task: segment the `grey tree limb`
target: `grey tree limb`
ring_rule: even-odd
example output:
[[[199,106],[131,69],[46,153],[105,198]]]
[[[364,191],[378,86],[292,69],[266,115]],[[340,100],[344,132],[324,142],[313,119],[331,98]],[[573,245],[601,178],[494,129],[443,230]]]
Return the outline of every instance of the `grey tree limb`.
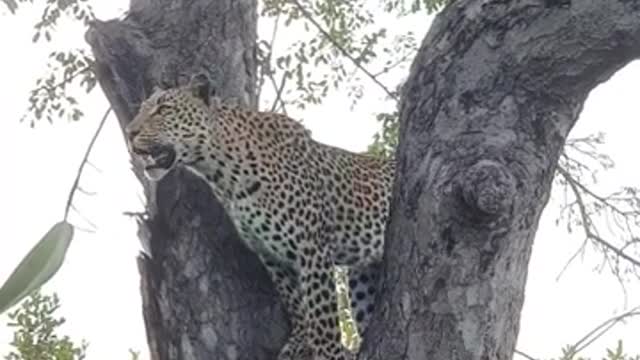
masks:
[[[459,0],[451,3],[437,17],[422,44],[402,93],[400,112],[400,143],[397,155],[398,168],[390,223],[386,233],[384,273],[377,312],[364,339],[359,359],[380,360],[511,359],[514,353],[532,244],[541,213],[547,202],[558,159],[568,134],[575,123],[589,92],[625,65],[640,56],[640,3],[636,1],[562,0]]]

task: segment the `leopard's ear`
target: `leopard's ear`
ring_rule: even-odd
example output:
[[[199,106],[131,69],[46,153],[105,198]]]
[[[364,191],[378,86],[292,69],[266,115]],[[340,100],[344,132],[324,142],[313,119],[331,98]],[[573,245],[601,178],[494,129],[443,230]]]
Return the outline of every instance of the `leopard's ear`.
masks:
[[[145,83],[143,89],[143,99],[147,99],[151,97],[154,94],[163,90],[157,83]]]
[[[191,77],[190,81],[188,86],[193,95],[201,99],[209,106],[212,94],[212,89],[211,82],[208,76],[202,73],[199,73]]]

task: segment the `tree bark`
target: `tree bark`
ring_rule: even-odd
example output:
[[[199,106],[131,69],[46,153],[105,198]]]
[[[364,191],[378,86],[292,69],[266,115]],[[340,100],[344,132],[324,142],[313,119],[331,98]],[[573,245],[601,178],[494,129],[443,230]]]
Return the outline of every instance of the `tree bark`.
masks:
[[[145,215],[140,218],[139,236],[147,251],[138,258],[144,314],[151,359],[178,359],[274,359],[288,332],[284,314],[270,281],[257,258],[241,244],[231,223],[205,184],[188,172],[178,170],[157,184],[147,182],[142,175],[142,169],[134,161],[133,170],[143,184],[147,202]],[[132,120],[140,104],[155,85],[172,86],[183,83],[194,73],[206,73],[215,81],[217,94],[223,98],[233,97],[250,106],[256,107],[256,29],[257,13],[255,0],[132,0],[128,15],[123,20],[95,21],[85,36],[94,53],[96,75],[123,128]]]
[[[400,112],[400,144],[397,155],[398,166],[391,217],[387,235],[381,296],[359,358],[369,360],[511,359],[516,343],[531,247],[541,213],[548,199],[557,161],[568,133],[574,124],[590,91],[630,61],[640,56],[640,2],[619,0],[538,0],[514,1],[492,0],[459,0],[446,7],[434,22],[419,51],[404,89]]]

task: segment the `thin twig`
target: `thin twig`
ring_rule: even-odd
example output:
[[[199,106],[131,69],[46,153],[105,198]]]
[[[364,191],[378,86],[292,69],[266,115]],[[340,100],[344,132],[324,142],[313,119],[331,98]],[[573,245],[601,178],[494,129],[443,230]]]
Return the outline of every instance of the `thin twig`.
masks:
[[[90,234],[95,234],[97,230],[85,228],[74,224],[74,226],[73,226],[75,230]]]
[[[571,351],[563,358],[570,359],[578,353],[583,350],[611,329],[615,325],[624,320],[631,317],[640,315],[640,306],[637,306],[622,314],[612,317],[601,323],[575,343],[574,345],[570,346]]]
[[[613,252],[617,255],[632,263],[632,264],[640,268],[640,261],[629,255],[612,244],[605,240],[599,236],[589,232],[587,235],[592,239],[599,243]]]
[[[76,206],[72,204],[70,208],[70,210],[74,211],[78,216],[88,224],[91,228],[96,229],[97,229],[97,225],[91,221],[75,207]]]
[[[640,315],[640,305],[622,314],[610,318],[600,324],[590,331],[575,343],[569,347],[569,352],[565,354],[562,359],[563,360],[571,359],[605,334],[617,324],[628,318]],[[513,352],[529,360],[538,360],[534,357],[517,349]]]
[[[580,182],[574,179],[566,170],[561,167],[559,167],[560,170],[564,172],[564,173],[561,172],[563,176],[566,180],[566,176],[563,174],[566,174],[572,178],[574,184],[579,188],[585,193],[590,196],[612,209],[615,212],[623,216],[627,216],[628,212],[622,210],[613,204],[606,198],[599,195],[590,190],[590,189]]]
[[[86,190],[80,186],[79,186],[75,189],[81,193],[87,196],[93,196],[97,193],[95,192]]]
[[[274,21],[274,27],[273,27],[270,41],[268,44],[269,52],[266,56],[261,65],[261,71],[259,83],[257,91],[257,95],[258,101],[261,96],[262,88],[265,82],[264,78],[268,75],[273,76],[274,71],[271,66],[272,57],[273,53],[273,49],[277,35],[279,27],[280,13],[278,13]],[[275,107],[275,101],[274,104]]]
[[[559,281],[560,279],[569,267],[578,256],[579,255],[584,253],[588,240],[589,239],[585,239],[582,244],[577,250],[569,259],[565,264],[562,269],[558,274],[556,277],[556,281]]]
[[[125,216],[138,219],[142,219],[148,216],[148,213],[144,211],[143,212],[135,211],[124,211],[122,214]]]
[[[274,21],[274,27],[273,27],[270,41],[269,46],[270,51],[268,56],[267,58],[269,66],[271,65],[271,61],[273,53],[273,50],[279,27],[280,15],[282,14],[278,13]]]
[[[97,173],[102,173],[102,170],[99,168],[94,164],[90,161],[87,161],[87,165],[88,165],[94,169]]]
[[[79,185],[79,182],[82,172],[97,138],[103,127],[112,109],[110,106],[105,113],[88,146],[85,152],[84,156],[80,165],[68,196],[67,202],[65,207],[64,216],[64,220],[66,221],[68,217],[69,212],[72,207],[73,198],[76,191]]]
[[[48,92],[59,87],[62,88],[67,84],[72,82],[77,76],[92,70],[91,66],[86,66],[66,77],[57,83],[49,86],[43,85],[32,90],[32,93],[35,94],[39,93],[40,91],[44,91]]]
[[[576,198],[576,202],[578,206],[582,220],[582,224],[586,236],[596,242],[602,245],[613,252],[620,257],[625,259],[635,266],[640,267],[640,261],[629,255],[593,232],[590,227],[591,221],[584,205],[584,202],[580,190],[582,189],[577,182],[566,170],[558,166],[557,170],[565,179],[572,190]]]
[[[640,238],[636,238],[634,237],[629,241],[622,247],[619,249],[623,250],[630,246],[635,244],[640,243]]]
[[[529,355],[528,354],[517,349],[516,350],[515,348],[514,353],[523,357],[527,359],[528,360],[538,360],[534,357]]]
[[[275,112],[277,108],[278,103],[280,103],[282,109],[285,114],[287,114],[284,101],[283,101],[281,96],[285,85],[287,76],[286,71],[283,75],[279,87],[277,84],[273,75],[274,74],[269,74],[268,76],[276,92],[276,97],[274,100],[271,110],[271,112]]]
[[[387,66],[386,66],[381,70],[375,73],[374,76],[379,76],[389,72],[391,70],[405,62],[409,60],[414,54],[408,53],[407,53],[395,62]]]
[[[346,57],[358,68],[364,73],[375,83],[384,90],[389,97],[397,101],[398,99],[396,95],[391,91],[382,83],[375,76],[359,63],[359,61],[355,58],[334,39],[313,17],[311,13],[297,0],[289,0],[294,4],[295,4],[307,20],[312,23],[321,34],[335,47]]]

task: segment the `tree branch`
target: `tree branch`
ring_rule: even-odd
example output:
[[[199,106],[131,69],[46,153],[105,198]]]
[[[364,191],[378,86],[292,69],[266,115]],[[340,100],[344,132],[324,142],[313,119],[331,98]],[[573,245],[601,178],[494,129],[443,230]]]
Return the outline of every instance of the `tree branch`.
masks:
[[[42,85],[32,90],[32,94],[36,94],[42,91],[49,91],[54,90],[57,88],[61,88],[70,83],[78,76],[90,71],[91,71],[91,66],[87,66],[80,69],[66,77],[57,83],[49,86],[45,85]]]
[[[508,359],[514,355],[527,272],[533,241],[540,217],[549,197],[556,167],[569,132],[576,122],[589,93],[626,64],[640,57],[640,8],[635,2],[586,0],[569,2],[547,1],[458,0],[450,3],[440,12],[422,43],[402,91],[397,167],[389,222],[385,240],[384,271],[375,314],[365,336],[359,359],[384,360],[399,356],[407,360],[430,359],[480,359]],[[480,160],[497,162],[512,174],[517,193],[510,205],[492,218],[472,209],[456,189],[454,181]]]
[[[560,360],[565,360],[573,359],[575,355],[582,351],[613,328],[617,324],[629,318],[640,315],[640,306],[637,306],[622,314],[610,318],[598,325],[570,347],[570,351]]]
[[[557,169],[558,173],[564,178],[574,194],[579,210],[583,227],[586,237],[593,240],[613,252],[618,256],[626,260],[635,266],[640,268],[640,260],[634,258],[593,232],[590,227],[592,223],[591,219],[586,210],[585,204],[580,190],[584,191],[586,188],[577,181],[562,167],[558,166]]]
[[[383,69],[373,74],[376,77],[387,73],[398,66],[410,60],[411,56],[415,55],[413,54],[415,53],[407,53],[393,63],[383,67]]]
[[[591,330],[579,340],[575,344],[571,345],[560,360],[572,360],[578,353],[582,351],[613,328],[617,324],[625,320],[625,319],[640,315],[640,305],[622,314],[614,316],[606,320]],[[538,359],[526,353],[517,349],[513,352],[529,360],[536,360]]]
[[[353,56],[343,47],[316,21],[311,13],[297,0],[289,0],[296,6],[308,21],[312,23],[321,34],[337,49],[359,69],[376,84],[392,99],[397,101],[398,99],[397,95],[388,89],[383,83],[378,80],[376,76],[369,71]]]
[[[527,359],[528,360],[537,360],[537,359],[529,355],[528,354],[517,349],[514,352],[514,353],[523,357]]]
[[[271,66],[272,57],[273,53],[273,47],[275,43],[276,37],[279,28],[280,14],[278,13],[274,21],[274,25],[272,30],[270,42],[266,43],[268,47],[268,52],[259,66],[260,70],[260,74],[259,83],[256,93],[257,102],[259,105],[263,86],[265,82],[265,77],[270,76],[272,77],[274,72]],[[271,107],[275,109],[277,101],[278,100],[274,100],[274,105]],[[259,45],[258,47],[257,47],[259,52]]]
[[[277,84],[275,79],[273,73],[268,75],[268,76],[273,87],[276,92],[276,96],[273,102],[271,109],[272,112],[276,111],[278,103],[279,103],[282,110],[286,115],[288,110],[286,110],[284,101],[281,96],[287,79],[287,73],[283,74],[280,85]]]
[[[79,167],[75,178],[70,191],[68,197],[65,207],[64,214],[64,219],[66,222],[70,210],[73,206],[72,204],[75,193],[79,186],[79,181],[81,177],[83,170],[85,166],[88,162],[88,158],[92,150],[96,140],[102,129],[112,109],[109,107],[103,116],[86,150]]]

